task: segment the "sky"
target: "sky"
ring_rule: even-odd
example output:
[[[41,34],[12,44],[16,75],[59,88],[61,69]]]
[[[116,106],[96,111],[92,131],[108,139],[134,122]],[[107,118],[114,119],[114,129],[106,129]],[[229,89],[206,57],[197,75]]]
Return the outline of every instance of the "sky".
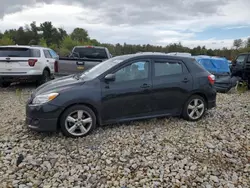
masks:
[[[80,27],[85,28],[88,32],[91,38],[94,38],[103,43],[115,43],[139,44],[166,45],[176,42],[180,42],[185,46],[192,48],[199,45],[214,49],[226,47],[231,48],[234,40],[239,38],[246,39],[250,36],[250,0],[128,0],[124,1],[120,0],[70,0],[70,4],[68,0],[0,0],[0,31],[3,32],[7,29],[17,28],[26,24],[30,24],[34,20],[37,24],[47,21],[51,21],[55,27],[62,27],[68,32],[72,32],[73,28]]]

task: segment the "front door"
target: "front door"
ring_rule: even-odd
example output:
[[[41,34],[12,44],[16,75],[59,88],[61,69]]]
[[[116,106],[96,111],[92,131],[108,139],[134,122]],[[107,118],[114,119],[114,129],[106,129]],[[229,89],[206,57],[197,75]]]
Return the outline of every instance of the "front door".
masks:
[[[153,102],[152,101],[154,113],[159,114],[176,114],[180,112],[180,110],[187,99],[191,90],[193,86],[192,76],[183,62],[175,60],[161,59],[154,59],[153,66],[153,79],[152,77],[153,86],[152,90]]]
[[[105,122],[114,121],[117,119],[128,119],[146,115],[151,112],[151,92],[152,84],[151,79],[150,60],[137,60],[132,62],[126,63],[124,66],[110,73],[115,73],[115,81],[109,82],[101,81],[102,93],[102,120]]]

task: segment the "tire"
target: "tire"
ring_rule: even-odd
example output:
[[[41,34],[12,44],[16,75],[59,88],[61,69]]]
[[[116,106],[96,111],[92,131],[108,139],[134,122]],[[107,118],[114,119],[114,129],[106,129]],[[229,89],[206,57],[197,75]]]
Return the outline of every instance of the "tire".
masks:
[[[204,98],[198,95],[193,95],[187,100],[185,104],[182,112],[182,116],[185,120],[192,121],[197,121],[201,119],[204,115],[207,109],[207,104]],[[195,106],[195,101],[197,101],[196,105]],[[194,108],[193,110],[190,108],[192,107]],[[192,111],[195,111],[193,112],[193,116],[192,114]],[[200,108],[197,107],[201,106],[200,107]],[[199,112],[199,114],[196,113]],[[202,106],[203,103],[203,108]]]
[[[49,81],[50,81],[50,72],[49,71],[45,69],[43,72],[42,77],[41,79],[36,82],[38,83],[36,84],[41,85]]]
[[[82,137],[86,136],[94,130],[96,126],[96,116],[94,112],[88,107],[84,105],[75,105],[71,107],[70,107],[64,111],[60,119],[60,127],[63,134],[68,137],[74,137],[72,138]],[[82,122],[85,120],[85,123]],[[80,115],[83,114],[82,116]]]
[[[11,82],[1,82],[0,85],[2,88],[6,88],[10,86],[11,84]]]

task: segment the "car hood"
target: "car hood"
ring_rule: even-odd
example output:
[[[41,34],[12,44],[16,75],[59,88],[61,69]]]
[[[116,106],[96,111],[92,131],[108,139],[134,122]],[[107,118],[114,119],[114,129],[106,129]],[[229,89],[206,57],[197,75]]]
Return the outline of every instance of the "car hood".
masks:
[[[35,96],[41,94],[56,92],[59,92],[63,90],[71,88],[77,85],[80,85],[84,83],[84,82],[81,78],[80,80],[73,77],[73,75],[69,75],[71,76],[66,76],[59,78],[57,78],[46,83],[37,88],[33,93],[32,96]]]

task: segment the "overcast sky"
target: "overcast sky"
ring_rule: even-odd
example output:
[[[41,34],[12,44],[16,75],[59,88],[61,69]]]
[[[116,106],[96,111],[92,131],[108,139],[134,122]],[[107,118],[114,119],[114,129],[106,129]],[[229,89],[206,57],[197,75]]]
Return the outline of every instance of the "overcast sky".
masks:
[[[231,47],[234,39],[239,38],[245,39],[250,36],[250,0],[128,0],[124,1],[120,0],[71,0],[69,4],[67,0],[0,0],[0,31],[4,31],[5,29],[16,28],[35,21],[39,23],[46,21],[52,21],[53,25],[65,28],[69,33],[76,27],[82,27],[88,30],[90,37],[102,42],[113,43],[146,44],[165,45],[175,42],[182,42],[183,45],[191,47],[202,45],[211,48]]]

